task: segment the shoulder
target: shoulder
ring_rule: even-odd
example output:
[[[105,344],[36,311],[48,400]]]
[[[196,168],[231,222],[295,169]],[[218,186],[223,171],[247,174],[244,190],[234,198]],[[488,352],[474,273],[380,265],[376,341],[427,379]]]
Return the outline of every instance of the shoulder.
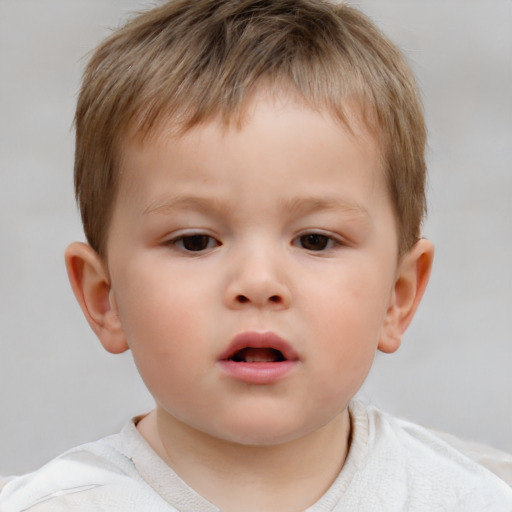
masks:
[[[123,451],[124,440],[122,433],[74,448],[63,454],[36,471],[23,476],[9,478],[4,481],[0,491],[0,511],[5,512],[60,512],[72,510],[94,512],[119,510],[125,512],[145,510],[170,511],[175,510],[167,504],[150,488],[140,476],[133,462]]]
[[[356,445],[359,441],[359,469],[353,481],[356,487],[363,488],[373,481],[373,491],[384,499],[388,496],[394,496],[395,502],[404,504],[399,510],[423,510],[512,511],[512,489],[502,480],[482,466],[459,451],[432,432],[416,424],[393,417],[372,406],[367,406],[355,401],[351,407]]]

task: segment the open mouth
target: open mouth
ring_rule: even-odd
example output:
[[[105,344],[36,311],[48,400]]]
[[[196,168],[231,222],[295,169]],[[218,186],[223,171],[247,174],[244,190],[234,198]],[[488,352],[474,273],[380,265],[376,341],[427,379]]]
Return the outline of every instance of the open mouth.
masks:
[[[247,331],[235,336],[229,345],[219,357],[219,362],[223,373],[230,378],[253,385],[268,385],[276,383],[285,378],[297,368],[300,361],[299,355],[291,344],[276,334],[268,331],[262,332]]]
[[[235,363],[278,363],[290,361],[298,361],[299,357],[297,353],[288,342],[271,332],[244,332],[234,338],[230,344],[220,356],[219,360]]]
[[[234,362],[247,363],[269,363],[286,361],[287,359],[280,350],[268,347],[257,348],[253,347],[247,347],[237,351],[227,359]]]

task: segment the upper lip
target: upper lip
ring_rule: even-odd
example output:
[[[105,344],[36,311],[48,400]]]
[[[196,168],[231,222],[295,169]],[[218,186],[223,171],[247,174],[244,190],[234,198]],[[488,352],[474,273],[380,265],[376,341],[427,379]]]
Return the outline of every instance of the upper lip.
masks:
[[[276,334],[268,331],[263,332],[253,331],[241,333],[235,336],[229,345],[219,358],[221,360],[230,360],[237,352],[246,348],[265,348],[277,350],[281,352],[285,360],[294,361],[299,360],[299,355],[291,345],[285,340]]]

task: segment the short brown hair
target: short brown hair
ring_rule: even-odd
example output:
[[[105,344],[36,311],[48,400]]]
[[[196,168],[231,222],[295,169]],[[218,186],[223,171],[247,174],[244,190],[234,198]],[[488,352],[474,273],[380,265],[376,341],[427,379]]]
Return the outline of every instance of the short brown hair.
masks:
[[[425,209],[425,166],[424,155],[426,134],[422,109],[413,76],[400,51],[359,11],[346,5],[332,3],[327,0],[174,0],[141,14],[116,31],[96,49],[85,71],[76,113],[75,191],[88,241],[97,252],[104,255],[108,228],[115,200],[118,176],[119,151],[123,137],[129,133],[145,138],[164,122],[171,122],[179,132],[219,116],[227,123],[240,116],[249,92],[264,81],[272,86],[290,86],[314,108],[325,108],[344,120],[344,107],[348,98],[355,98],[365,114],[365,121],[379,140],[389,191],[398,225],[400,255],[411,248],[418,238]]]

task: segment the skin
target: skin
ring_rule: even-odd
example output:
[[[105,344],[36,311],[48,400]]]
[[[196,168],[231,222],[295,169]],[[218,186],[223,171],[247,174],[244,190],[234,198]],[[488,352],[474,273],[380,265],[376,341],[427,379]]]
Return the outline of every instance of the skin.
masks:
[[[86,244],[74,243],[68,248],[66,258],[71,284],[89,322],[107,351],[116,353],[131,349],[142,377],[156,401],[156,409],[140,422],[137,428],[155,450],[190,486],[224,510],[300,511],[317,501],[333,482],[342,467],[349,448],[350,424],[347,406],[367,376],[377,350],[392,352],[397,349],[427,284],[433,256],[433,246],[424,238],[399,260],[397,226],[379,162],[379,148],[359,121],[356,106],[349,107],[352,130],[322,111],[313,110],[288,95],[270,98],[261,91],[251,102],[243,127],[224,128],[215,121],[197,126],[179,138],[167,131],[145,144],[130,139],[123,148],[122,177],[110,227],[105,262]],[[286,377],[264,385],[245,383],[226,374],[218,360],[235,336],[248,331],[277,333],[299,356]]]

